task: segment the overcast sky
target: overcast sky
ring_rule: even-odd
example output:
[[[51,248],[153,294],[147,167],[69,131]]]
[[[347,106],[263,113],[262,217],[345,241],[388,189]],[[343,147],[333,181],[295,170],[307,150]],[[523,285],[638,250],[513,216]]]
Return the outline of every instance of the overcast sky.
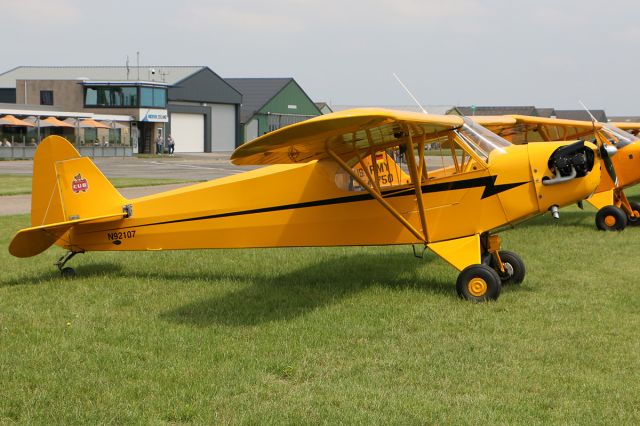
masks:
[[[223,77],[294,77],[313,100],[339,105],[407,105],[413,102],[391,75],[395,71],[424,105],[530,105],[578,110],[578,98],[594,109],[604,108],[609,115],[640,115],[639,79],[640,67],[640,0],[577,1],[549,0],[523,1],[489,0],[218,0],[152,1],[122,0],[2,0],[2,39],[1,72],[22,65],[125,65],[127,54],[133,66],[139,50],[142,65],[206,65]]]

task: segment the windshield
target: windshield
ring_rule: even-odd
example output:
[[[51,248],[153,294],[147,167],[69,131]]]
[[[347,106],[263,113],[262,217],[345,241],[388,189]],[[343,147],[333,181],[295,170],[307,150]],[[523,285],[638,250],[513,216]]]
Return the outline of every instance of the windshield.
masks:
[[[604,122],[602,130],[610,136],[614,136],[617,141],[611,141],[617,148],[621,148],[629,144],[638,140],[638,138],[630,133],[616,127]]]
[[[483,159],[487,161],[490,153],[494,150],[504,153],[504,149],[512,144],[511,143],[470,119],[466,117],[463,117],[464,125],[455,131],[465,143],[477,154]]]

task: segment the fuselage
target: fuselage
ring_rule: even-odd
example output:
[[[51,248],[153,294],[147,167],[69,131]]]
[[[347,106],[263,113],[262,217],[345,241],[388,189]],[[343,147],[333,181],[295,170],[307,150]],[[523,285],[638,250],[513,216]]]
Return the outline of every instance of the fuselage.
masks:
[[[339,165],[330,159],[295,165],[275,165],[155,195],[129,200],[132,214],[128,218],[113,222],[75,225],[57,244],[76,251],[109,250],[156,250],[216,248],[376,245],[423,243],[367,192],[350,190],[339,183],[343,176]],[[585,176],[553,187],[544,187],[542,178],[552,173],[546,166],[550,155],[561,143],[509,146],[504,152],[493,152],[487,164],[478,164],[465,172],[442,177],[436,172],[428,176],[421,186],[427,227],[427,242],[437,242],[486,232],[517,222],[546,211],[553,205],[561,206],[576,202],[592,193],[601,178],[598,166]],[[407,184],[382,190],[384,199],[417,229],[422,228],[414,188]]]

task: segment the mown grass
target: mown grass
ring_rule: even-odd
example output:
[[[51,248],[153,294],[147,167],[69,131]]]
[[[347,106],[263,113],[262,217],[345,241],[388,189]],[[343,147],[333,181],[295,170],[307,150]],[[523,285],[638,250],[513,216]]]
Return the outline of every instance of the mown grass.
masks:
[[[518,252],[526,262],[527,276],[521,287],[506,287],[497,303],[475,305],[456,298],[454,286],[457,272],[430,253],[423,260],[412,258],[410,247],[397,247],[230,250],[139,253],[91,253],[76,257],[71,263],[79,273],[76,280],[62,281],[52,264],[63,251],[52,249],[34,259],[13,259],[5,249],[14,231],[28,224],[28,216],[0,217],[0,423],[120,424],[181,423],[318,424],[638,424],[640,420],[640,297],[638,292],[640,228],[630,228],[620,233],[597,232],[593,225],[594,211],[564,210],[559,224],[546,215],[503,234],[504,248]]]
[[[32,180],[31,175],[17,174],[0,174],[0,196],[27,194],[31,193]],[[194,182],[194,180],[175,179],[167,178],[116,178],[110,178],[110,181],[115,187],[120,188],[161,185]]]

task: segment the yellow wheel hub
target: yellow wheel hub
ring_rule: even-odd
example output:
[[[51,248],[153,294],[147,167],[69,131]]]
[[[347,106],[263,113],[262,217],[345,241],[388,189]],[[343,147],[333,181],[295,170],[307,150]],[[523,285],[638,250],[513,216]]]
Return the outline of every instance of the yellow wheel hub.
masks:
[[[604,218],[604,221],[607,226],[612,227],[616,224],[616,219],[614,216],[610,215],[609,215]]]
[[[488,286],[485,280],[479,277],[475,277],[469,281],[468,285],[468,289],[470,294],[476,297],[480,297],[486,294]]]

